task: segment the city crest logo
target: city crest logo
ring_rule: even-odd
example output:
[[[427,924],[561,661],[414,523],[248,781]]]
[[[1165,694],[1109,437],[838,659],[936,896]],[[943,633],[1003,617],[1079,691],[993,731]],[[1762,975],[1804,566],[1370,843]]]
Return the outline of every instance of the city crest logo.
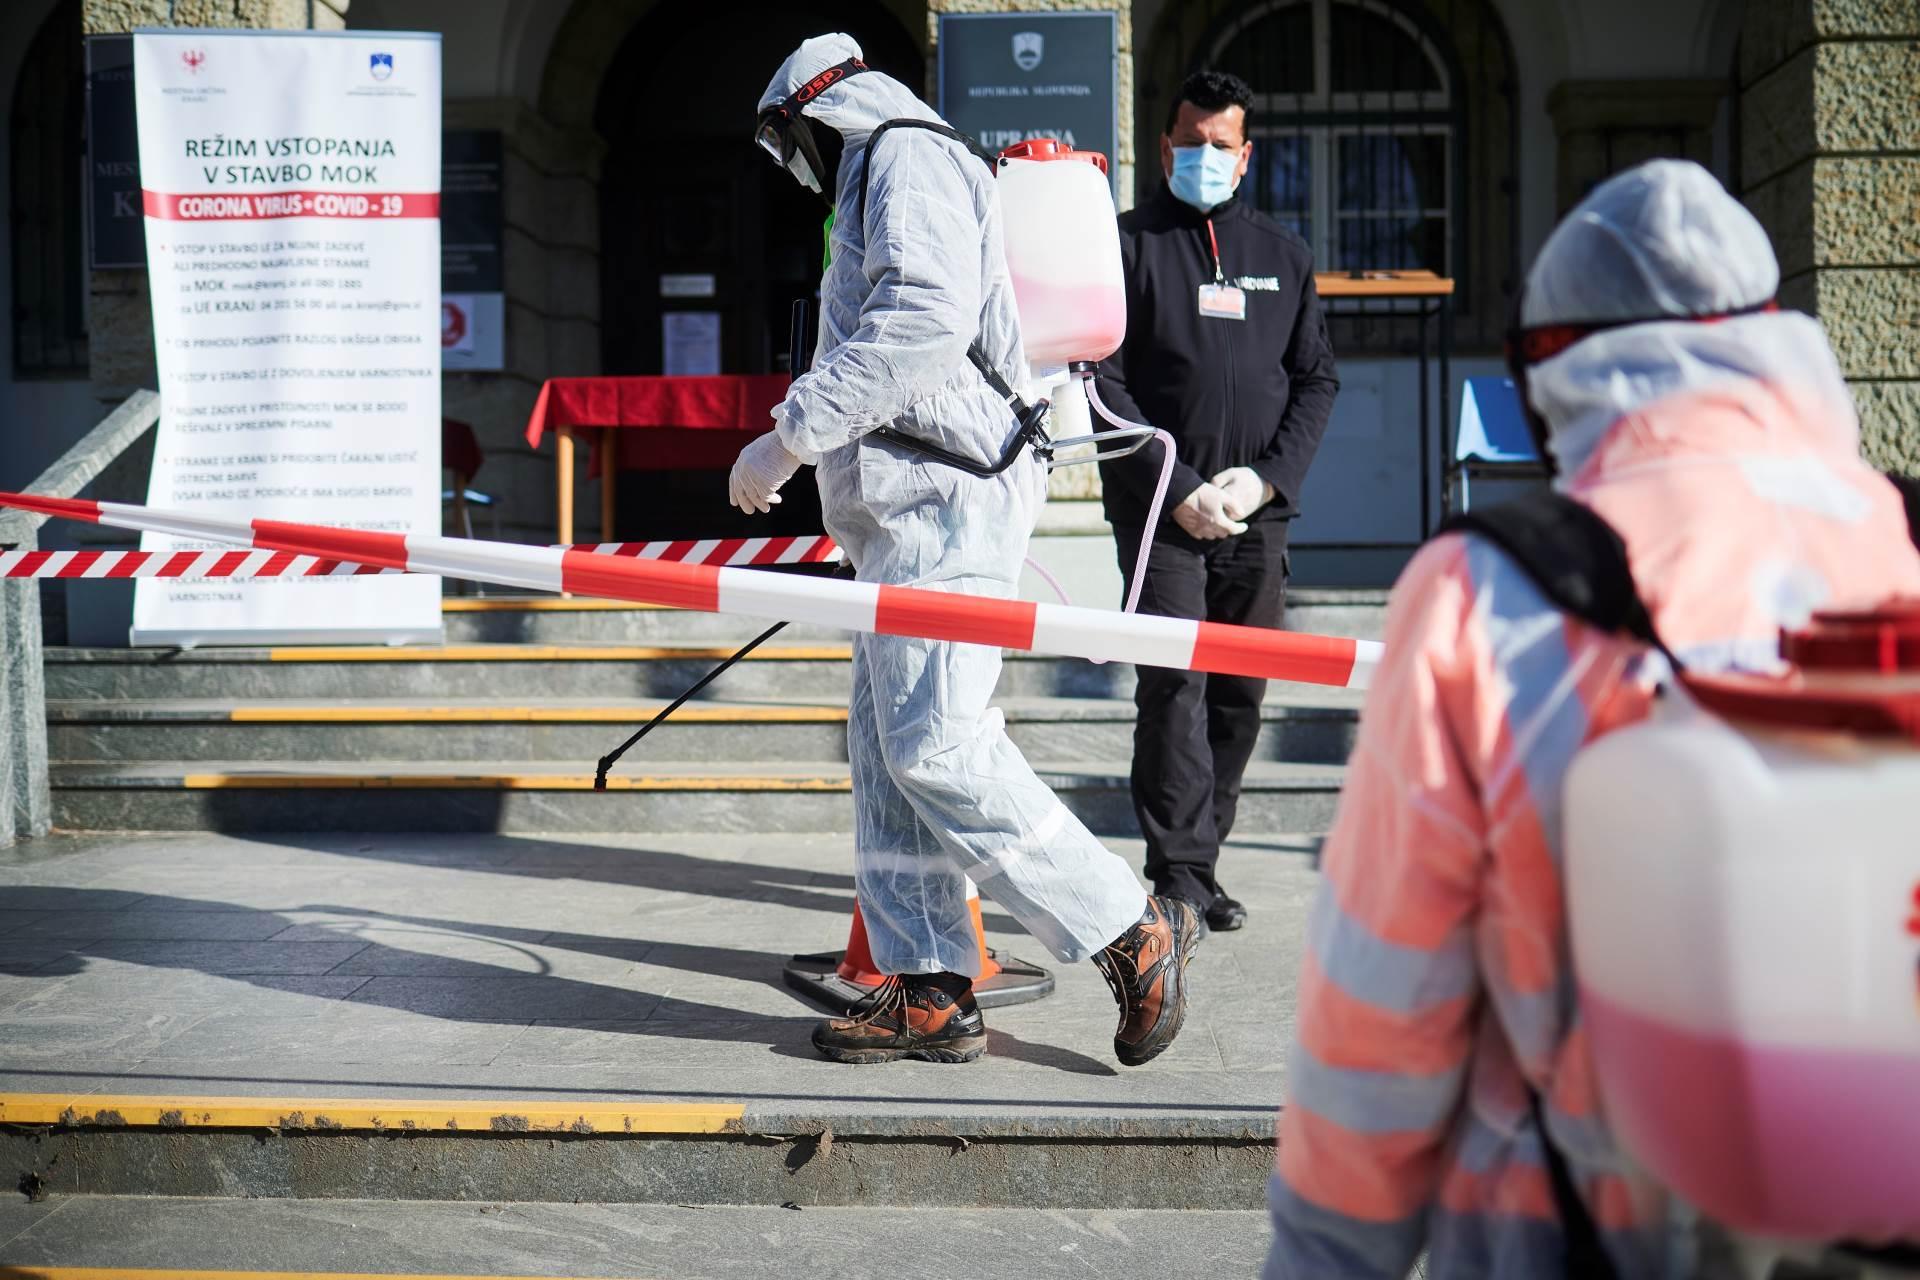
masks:
[[[1043,56],[1044,36],[1037,32],[1021,32],[1013,34],[1012,41],[1013,60],[1022,71],[1032,71],[1040,65]]]
[[[207,58],[205,51],[196,48],[183,51],[181,55],[181,60],[190,74],[197,75]]]
[[[375,81],[385,81],[392,76],[394,68],[393,55],[389,53],[371,53],[370,58],[370,74]]]

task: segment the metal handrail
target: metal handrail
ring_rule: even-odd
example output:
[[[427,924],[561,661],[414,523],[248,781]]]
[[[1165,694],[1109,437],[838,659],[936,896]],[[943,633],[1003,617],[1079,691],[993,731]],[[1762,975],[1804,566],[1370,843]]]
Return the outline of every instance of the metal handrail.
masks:
[[[0,848],[20,838],[46,834],[51,824],[39,584],[35,579],[0,580]],[[51,465],[24,491],[32,495],[73,498],[159,421],[161,400],[153,390],[137,390]],[[0,544],[34,550],[44,515],[10,510],[0,514]]]

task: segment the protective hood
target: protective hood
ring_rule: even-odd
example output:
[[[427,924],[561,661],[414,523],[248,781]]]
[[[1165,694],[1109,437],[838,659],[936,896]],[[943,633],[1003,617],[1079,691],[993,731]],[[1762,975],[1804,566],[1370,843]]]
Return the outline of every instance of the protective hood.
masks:
[[[1644,164],[1603,183],[1555,229],[1529,273],[1521,315],[1522,327],[1592,324],[1661,316],[1712,316],[1749,310],[1770,302],[1780,285],[1778,263],[1760,223],[1705,170],[1692,162],[1663,160]],[[1797,417],[1830,423],[1838,446],[1857,448],[1857,422],[1835,357],[1818,322],[1799,314],[1762,312],[1711,323],[1655,321],[1596,332],[1529,370],[1530,401],[1547,422],[1561,477],[1570,477],[1589,458],[1613,423],[1669,396],[1705,394],[1794,401]],[[1773,419],[1756,413],[1755,424]]]
[[[871,71],[847,78],[823,92],[803,109],[803,116],[838,131],[845,142],[847,158],[851,158],[875,127],[891,118],[939,119],[906,86],[884,73]],[[788,99],[815,75],[850,58],[863,57],[860,46],[848,35],[836,33],[807,39],[784,62],[767,87],[755,109],[757,113]]]

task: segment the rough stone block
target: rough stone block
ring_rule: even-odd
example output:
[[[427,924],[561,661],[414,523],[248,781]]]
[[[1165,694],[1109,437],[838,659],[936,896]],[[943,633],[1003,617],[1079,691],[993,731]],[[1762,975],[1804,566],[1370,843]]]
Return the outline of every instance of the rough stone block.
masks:
[[[547,172],[535,161],[514,150],[508,150],[505,167],[505,219],[509,226],[517,227],[545,243],[596,249],[599,242],[599,196],[597,184],[585,175]]]
[[[1920,475],[1920,381],[1854,383],[1853,392],[1860,419],[1863,452],[1870,463],[1878,468],[1910,475]]]
[[[1748,204],[1772,237],[1784,276],[1794,276],[1818,267],[1920,264],[1920,162],[1911,156],[1818,158],[1796,166],[1745,195]]]
[[[1907,152],[1920,151],[1920,114],[1912,106],[1920,97],[1920,40],[1909,42],[1831,43],[1808,48],[1748,88],[1742,96],[1743,167],[1751,182],[1761,183],[1816,154]]]
[[[1829,336],[1844,373],[1851,378],[1895,379],[1920,378],[1920,268],[1824,270],[1813,273],[1814,308]]]
[[[1774,70],[1817,39],[1878,38],[1920,35],[1920,5],[1913,0],[1747,0],[1742,34],[1740,78],[1745,85]]]

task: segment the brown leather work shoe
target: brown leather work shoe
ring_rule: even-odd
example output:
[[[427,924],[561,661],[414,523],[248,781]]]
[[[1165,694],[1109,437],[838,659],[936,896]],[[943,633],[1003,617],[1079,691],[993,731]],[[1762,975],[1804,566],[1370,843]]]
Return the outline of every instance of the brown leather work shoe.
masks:
[[[1147,909],[1139,921],[1092,958],[1115,995],[1121,1016],[1114,1040],[1114,1050],[1122,1065],[1142,1065],[1171,1045],[1184,1021],[1187,999],[1183,973],[1198,943],[1200,915],[1182,899],[1149,897]]]
[[[852,1018],[828,1020],[815,1027],[811,1042],[829,1060],[853,1064],[885,1063],[903,1057],[943,1063],[969,1063],[986,1053],[987,1037],[983,1019],[975,1001],[970,980],[953,974],[891,976],[872,998],[866,1012]]]

